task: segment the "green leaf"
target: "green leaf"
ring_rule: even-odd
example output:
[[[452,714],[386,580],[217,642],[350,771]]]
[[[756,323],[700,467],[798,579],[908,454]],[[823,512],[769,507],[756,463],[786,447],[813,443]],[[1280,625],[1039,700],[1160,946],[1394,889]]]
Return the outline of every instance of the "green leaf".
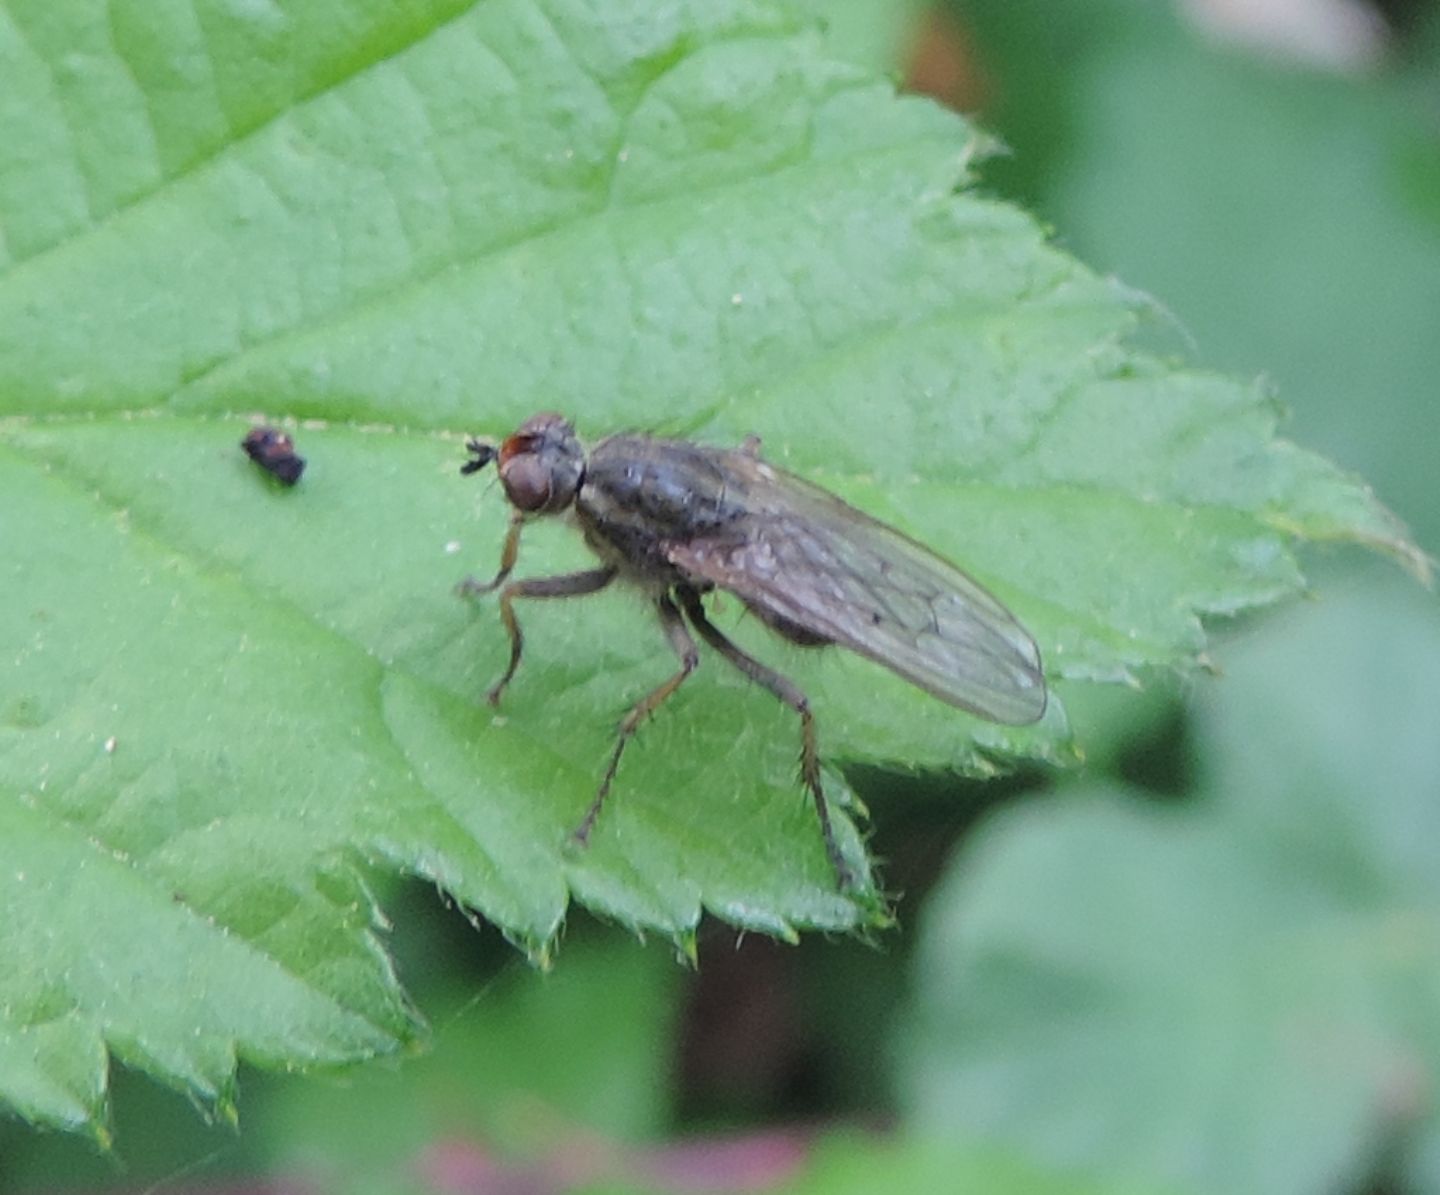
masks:
[[[902,1138],[891,1140],[868,1139],[855,1134],[835,1134],[821,1141],[817,1154],[802,1177],[779,1188],[780,1195],[862,1195],[881,1190],[903,1190],[919,1192],[973,1191],[996,1195],[1161,1195],[1160,1188],[1097,1182],[1059,1174],[997,1150]]]
[[[894,75],[902,74],[914,44],[920,34],[923,17],[927,9],[926,0],[797,0],[796,7],[799,11],[812,14],[821,22],[826,33],[828,50],[837,56]]]
[[[250,8],[27,2],[0,17],[0,442],[7,600],[0,608],[0,786],[10,832],[0,839],[0,884],[18,918],[0,1017],[0,1096],[28,1118],[73,1127],[100,1123],[106,1049],[226,1109],[233,1057],[302,1066],[404,1047],[416,1024],[387,962],[361,869],[372,865],[430,878],[544,959],[572,900],[690,950],[701,910],[776,936],[883,923],[877,892],[839,893],[795,772],[796,720],[712,659],[636,740],[587,852],[566,845],[605,764],[617,714],[674,668],[644,603],[623,592],[525,610],[527,659],[498,716],[481,697],[507,653],[494,608],[455,600],[454,581],[490,569],[507,518],[498,494],[456,476],[466,432],[506,432],[535,409],[564,408],[588,436],[645,425],[732,443],[759,432],[769,454],[952,554],[1011,605],[1039,639],[1056,686],[1190,663],[1204,644],[1198,615],[1269,602],[1299,587],[1293,538],[1367,542],[1409,556],[1404,534],[1359,484],[1274,436],[1274,412],[1260,392],[1126,349],[1138,312],[1127,294],[1048,245],[1032,219],[965,189],[981,141],[965,122],[835,59],[812,27],[780,4],[719,0],[667,6],[520,0],[393,7],[371,0]],[[992,773],[1010,758],[1073,759],[1060,699],[1036,728],[1000,729],[959,715],[863,660],[780,647],[746,625],[735,632],[812,694],[825,759]],[[259,474],[236,445],[258,415],[288,419],[310,468],[293,491]],[[563,526],[528,536],[521,570],[541,575],[588,559]],[[846,783],[830,771],[842,850],[864,870]]]
[[[1433,850],[1440,831],[1433,711],[1440,700],[1440,620],[1429,600],[1364,594],[1306,616],[1238,654],[1223,691],[1208,700],[1199,749],[1210,779],[1207,802],[1184,810],[1147,807],[1120,790],[1095,790],[1015,810],[992,822],[937,896],[925,933],[904,1075],[911,1118],[928,1133],[968,1131],[1089,1172],[1179,1183],[1183,1190],[1278,1194],[1364,1187],[1379,1159],[1389,1160],[1421,1190],[1434,1186],[1440,1119],[1428,1094],[1440,1079],[1440,901]]]

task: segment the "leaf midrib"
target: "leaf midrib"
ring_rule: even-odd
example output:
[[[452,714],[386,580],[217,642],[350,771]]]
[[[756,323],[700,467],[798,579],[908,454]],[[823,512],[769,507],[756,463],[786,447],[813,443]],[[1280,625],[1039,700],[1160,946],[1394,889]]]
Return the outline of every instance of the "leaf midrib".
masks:
[[[229,560],[192,543],[172,542],[143,520],[137,526],[147,526],[149,541],[162,551],[193,566],[198,563],[247,587],[259,599],[270,601],[317,630],[336,636],[348,649],[470,710],[473,704],[389,658],[379,656],[361,641],[326,623],[278,591],[258,584]],[[1005,587],[1032,608],[1059,612],[1055,619],[1091,633],[1114,649],[1123,667],[1148,665],[1170,653],[1168,642],[1132,638],[1127,631],[1086,610],[1060,603],[1008,576]],[[1167,499],[1155,500],[1096,484],[1064,481],[1029,484],[1018,490],[1031,497],[1049,495],[1071,500],[1082,496],[1139,507],[1150,513],[1168,509],[1183,514],[1206,511],[1253,521],[1256,532],[1275,533],[1254,511],[1226,505],[1189,505]],[[0,428],[34,423],[49,427],[71,424],[93,427],[98,424],[130,422],[138,416],[180,423],[221,424],[234,420],[232,416],[149,407],[139,412],[118,413],[102,410],[91,413],[64,412],[40,417],[13,416],[0,422]],[[116,500],[100,480],[78,472],[61,458],[26,448],[10,439],[5,444],[26,460],[44,463],[76,491],[114,514],[124,510],[133,521],[134,508]],[[361,434],[416,436],[447,443],[462,441],[466,434],[455,430],[419,430],[332,421],[332,426]],[[951,481],[948,489],[1016,493],[1018,487],[981,480]],[[1225,612],[1225,605],[1187,605],[1194,615]],[[862,481],[863,474],[830,474]],[[850,756],[851,761],[875,761],[871,756]],[[922,477],[919,485],[941,484]],[[1094,671],[1084,670],[1079,678],[1088,679]],[[823,484],[826,474],[814,473]]]

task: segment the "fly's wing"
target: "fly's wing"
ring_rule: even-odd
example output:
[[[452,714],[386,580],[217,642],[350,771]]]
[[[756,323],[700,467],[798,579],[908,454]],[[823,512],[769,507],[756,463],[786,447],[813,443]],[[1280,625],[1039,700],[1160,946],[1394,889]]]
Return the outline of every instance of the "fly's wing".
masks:
[[[1038,650],[1032,638],[1003,604],[962,571],[917,542],[820,489],[744,453],[716,453],[726,475],[727,489],[746,513],[723,534],[668,541],[664,549],[670,561],[684,573],[734,593],[763,616],[772,615],[876,661],[944,701],[995,722],[1017,725],[1032,723],[1044,714],[1047,698]]]

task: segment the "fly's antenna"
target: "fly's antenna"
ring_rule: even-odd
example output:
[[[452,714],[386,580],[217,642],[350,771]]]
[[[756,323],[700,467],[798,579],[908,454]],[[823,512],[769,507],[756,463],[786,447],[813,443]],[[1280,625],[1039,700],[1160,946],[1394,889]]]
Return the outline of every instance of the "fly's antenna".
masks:
[[[498,450],[494,443],[477,437],[473,437],[466,441],[466,450],[471,456],[460,468],[460,474],[465,475],[470,475],[479,471],[494,460],[498,454]]]

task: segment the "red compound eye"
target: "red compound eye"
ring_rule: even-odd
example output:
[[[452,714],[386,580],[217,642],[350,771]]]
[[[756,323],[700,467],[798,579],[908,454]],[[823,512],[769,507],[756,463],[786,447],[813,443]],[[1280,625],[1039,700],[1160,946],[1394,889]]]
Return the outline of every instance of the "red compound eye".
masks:
[[[545,508],[550,501],[553,490],[553,471],[539,454],[529,450],[516,452],[512,448],[513,437],[502,447],[500,474],[508,499],[518,510],[534,513]]]
[[[526,421],[517,432],[505,439],[497,449],[485,441],[473,439],[466,444],[471,458],[460,468],[463,474],[476,473],[493,460],[498,462],[498,469],[508,500],[518,511],[528,514],[552,514],[564,510],[574,501],[584,475],[585,455],[569,423],[559,415],[541,414]]]

